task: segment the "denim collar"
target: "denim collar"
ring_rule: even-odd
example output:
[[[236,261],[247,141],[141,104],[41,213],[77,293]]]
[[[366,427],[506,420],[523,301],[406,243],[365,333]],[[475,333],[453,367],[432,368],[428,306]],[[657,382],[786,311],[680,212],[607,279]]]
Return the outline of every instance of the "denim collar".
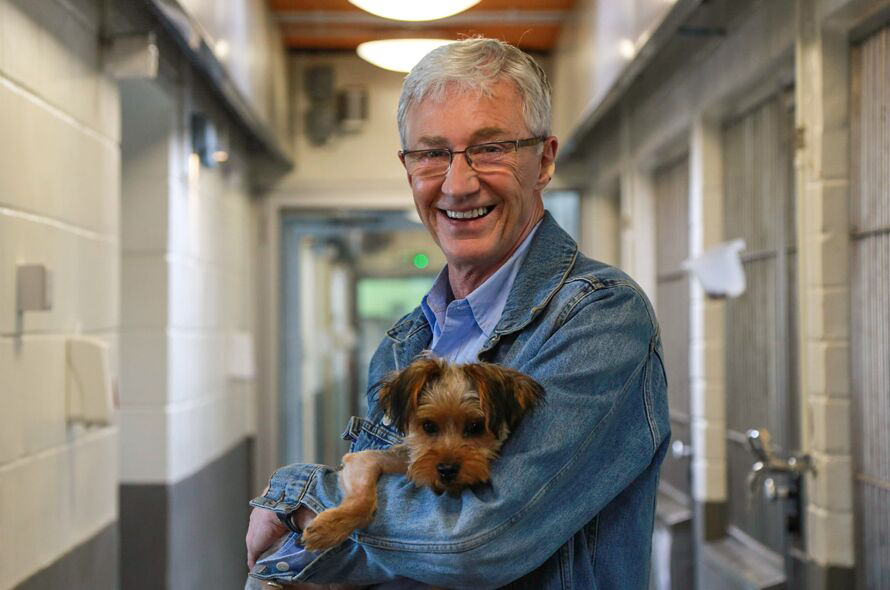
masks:
[[[517,331],[529,324],[546,305],[566,280],[577,256],[578,248],[576,243],[555,221],[548,211],[544,217],[533,237],[525,258],[514,281],[503,312],[494,331],[497,336]],[[398,342],[404,342],[429,325],[421,310],[418,306],[414,311],[401,320],[387,332],[387,336]]]

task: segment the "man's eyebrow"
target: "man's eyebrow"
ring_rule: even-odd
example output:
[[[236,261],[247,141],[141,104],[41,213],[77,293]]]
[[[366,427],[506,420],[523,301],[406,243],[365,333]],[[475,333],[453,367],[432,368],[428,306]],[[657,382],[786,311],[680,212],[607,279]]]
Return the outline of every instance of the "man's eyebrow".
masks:
[[[447,147],[448,143],[447,139],[441,136],[423,136],[418,139],[417,144],[418,146],[433,147]]]
[[[473,142],[476,142],[488,140],[502,139],[508,132],[502,128],[496,127],[487,127],[475,131],[471,137]]]

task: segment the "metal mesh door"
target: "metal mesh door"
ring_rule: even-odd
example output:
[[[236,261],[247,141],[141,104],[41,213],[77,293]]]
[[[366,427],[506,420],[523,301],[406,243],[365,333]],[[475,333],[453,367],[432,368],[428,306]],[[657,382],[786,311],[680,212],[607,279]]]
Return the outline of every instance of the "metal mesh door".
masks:
[[[689,249],[688,196],[689,173],[687,156],[656,169],[655,178],[657,260],[657,314],[661,328],[669,395],[672,438],[690,445],[689,372],[689,312],[690,296],[688,274],[681,269],[681,264],[688,256]],[[662,467],[662,482],[686,498],[689,494],[688,460],[668,457]]]
[[[744,441],[746,429],[767,427],[772,435],[775,449],[781,456],[797,446],[796,417],[796,348],[794,339],[796,307],[795,279],[794,184],[792,131],[793,113],[789,91],[780,93],[725,124],[722,141],[724,169],[724,234],[727,240],[744,238],[747,246],[742,256],[748,289],[741,297],[728,301],[726,307],[726,397],[729,509],[730,532],[747,535],[779,553],[784,552],[786,544],[782,504],[747,500],[746,477],[754,460]]]
[[[852,387],[854,415],[857,426],[854,430],[856,473],[857,535],[857,574],[860,587],[869,589],[890,588],[890,28],[885,28],[867,39],[852,51],[852,149],[852,291]]]

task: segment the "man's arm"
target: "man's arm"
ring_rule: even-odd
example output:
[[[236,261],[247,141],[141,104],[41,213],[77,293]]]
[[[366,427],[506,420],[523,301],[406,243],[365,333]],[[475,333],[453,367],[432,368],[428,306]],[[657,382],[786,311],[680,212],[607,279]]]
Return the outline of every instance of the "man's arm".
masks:
[[[437,496],[428,488],[416,488],[403,477],[383,477],[379,484],[379,508],[374,522],[356,537],[327,552],[303,570],[297,580],[372,583],[402,576],[445,587],[496,587],[512,581],[539,566],[645,470],[668,435],[663,371],[656,353],[657,331],[646,300],[631,285],[619,285],[584,291],[564,312],[562,324],[529,360],[517,369],[536,378],[546,390],[545,404],[529,416],[507,442],[493,468],[491,485],[464,491],[459,497]],[[268,508],[288,511],[301,504],[317,512],[341,501],[335,474],[317,466],[296,466],[278,471],[265,502]]]

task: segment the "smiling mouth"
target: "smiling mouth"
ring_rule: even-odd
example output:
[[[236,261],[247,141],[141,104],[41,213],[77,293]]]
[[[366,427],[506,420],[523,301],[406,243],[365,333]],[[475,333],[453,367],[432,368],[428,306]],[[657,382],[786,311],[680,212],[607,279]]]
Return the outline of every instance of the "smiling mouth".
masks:
[[[456,211],[444,209],[440,209],[445,215],[451,219],[460,220],[471,220],[484,217],[490,213],[495,207],[493,206],[487,206],[474,209],[467,211]]]

